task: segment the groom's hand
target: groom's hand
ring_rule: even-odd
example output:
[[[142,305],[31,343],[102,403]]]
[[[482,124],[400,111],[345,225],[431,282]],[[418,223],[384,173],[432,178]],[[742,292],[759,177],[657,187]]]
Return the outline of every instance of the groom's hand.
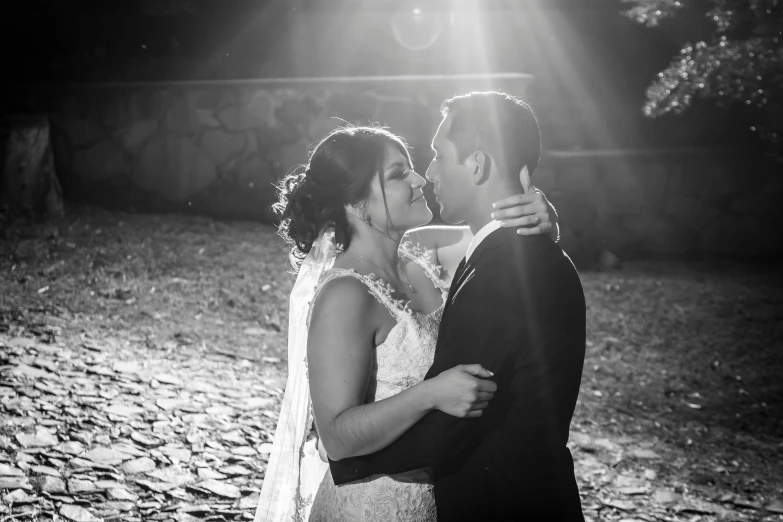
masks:
[[[440,373],[437,377],[425,382],[431,387],[430,392],[434,408],[454,417],[480,417],[497,389],[496,383],[488,379],[495,375],[478,364],[460,365]]]

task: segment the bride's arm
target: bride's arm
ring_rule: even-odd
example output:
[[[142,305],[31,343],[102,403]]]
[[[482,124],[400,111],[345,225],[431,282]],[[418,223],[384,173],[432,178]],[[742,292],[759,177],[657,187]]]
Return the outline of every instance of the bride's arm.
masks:
[[[496,203],[496,219],[503,221],[505,226],[520,227],[519,233],[527,235],[549,233],[555,242],[559,239],[558,215],[555,209],[540,190],[534,188],[529,193],[512,196]],[[433,263],[443,268],[448,279],[467,251],[473,236],[468,226],[446,226],[432,225],[416,228],[406,233],[402,241],[409,240],[433,252]],[[538,224],[534,226],[533,216],[538,216]]]
[[[327,284],[314,306],[308,337],[308,372],[316,424],[320,438],[330,458],[336,460],[373,453],[391,444],[426,414],[436,409],[458,416],[472,417],[479,416],[494,392],[494,383],[474,376],[491,377],[489,373],[477,366],[462,367],[411,387],[404,391],[381,401],[365,404],[374,361],[374,339],[378,328],[377,303],[360,282],[352,278],[339,278]]]

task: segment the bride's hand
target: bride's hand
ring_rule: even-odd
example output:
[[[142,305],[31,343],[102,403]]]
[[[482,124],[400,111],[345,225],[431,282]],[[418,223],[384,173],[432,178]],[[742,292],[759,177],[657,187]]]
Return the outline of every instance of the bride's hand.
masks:
[[[431,386],[430,393],[435,408],[449,415],[462,418],[480,416],[492,398],[498,386],[492,381],[486,379],[494,375],[477,363],[468,365],[459,365],[443,372],[426,382]]]
[[[492,212],[491,217],[501,222],[503,227],[520,227],[516,232],[522,235],[533,235],[550,233],[554,242],[559,239],[558,215],[555,209],[547,199],[542,191],[530,185],[530,178],[525,166],[520,173],[523,188],[530,187],[525,193],[514,195],[494,203],[493,206],[496,210]]]

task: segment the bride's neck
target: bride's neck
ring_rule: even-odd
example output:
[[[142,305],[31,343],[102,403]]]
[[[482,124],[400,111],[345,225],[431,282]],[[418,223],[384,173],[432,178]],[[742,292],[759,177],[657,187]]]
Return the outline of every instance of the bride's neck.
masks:
[[[403,233],[393,232],[386,234],[376,230],[362,227],[362,229],[358,230],[352,239],[349,247],[346,252],[359,256],[364,259],[369,261],[378,267],[389,271],[389,273],[396,273],[396,269],[398,262],[398,250]]]

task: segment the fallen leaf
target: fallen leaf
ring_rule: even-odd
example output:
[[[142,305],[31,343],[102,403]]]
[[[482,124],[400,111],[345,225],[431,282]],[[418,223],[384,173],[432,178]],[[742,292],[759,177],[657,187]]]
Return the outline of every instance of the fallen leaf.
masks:
[[[653,496],[653,501],[660,504],[670,504],[678,502],[683,499],[682,495],[670,490],[662,490],[656,490]]]
[[[734,499],[734,505],[740,507],[752,509],[757,510],[761,509],[762,507],[761,503],[754,501],[742,499]]]
[[[24,447],[28,448],[31,447],[43,447],[54,446],[58,444],[59,440],[54,434],[42,427],[39,427],[35,435],[31,435],[22,433],[17,433],[16,436],[17,441]]]
[[[70,504],[63,504],[59,510],[59,514],[64,517],[75,522],[101,522],[101,520],[82,507]]]
[[[137,501],[138,497],[135,493],[123,488],[118,488],[116,489],[109,489],[107,492],[107,496],[111,499],[116,500],[120,500]]]
[[[647,482],[643,479],[638,478],[624,475],[618,475],[614,481],[614,486],[618,488],[638,488],[647,486]]]
[[[38,498],[28,495],[23,489],[17,489],[10,492],[3,497],[6,503],[10,505],[15,504],[27,504],[37,502]]]
[[[236,486],[215,480],[205,480],[198,484],[198,486],[212,492],[220,496],[230,498],[240,498],[241,496],[240,490]]]
[[[173,460],[185,463],[189,462],[192,454],[188,449],[182,447],[166,445],[158,448],[161,453]]]
[[[779,499],[775,499],[768,503],[765,507],[768,511],[779,514],[783,514],[783,502]]]
[[[155,461],[148,457],[143,457],[127,461],[121,464],[120,469],[125,473],[130,475],[149,472],[155,469],[156,465]]]
[[[174,385],[179,386],[183,386],[183,381],[176,377],[169,374],[160,373],[153,376],[157,381],[161,383]]]
[[[112,368],[115,372],[124,373],[138,373],[141,368],[137,361],[117,361],[113,363]]]
[[[51,467],[45,466],[35,465],[37,466],[31,466],[31,471],[38,474],[47,475],[54,477],[60,477],[61,475],[59,471]]]
[[[98,447],[86,452],[83,456],[83,458],[98,464],[115,465],[121,464],[124,461],[131,459],[132,457],[127,454],[108,447]]]
[[[115,403],[115,404],[110,405],[102,410],[104,413],[116,415],[124,417],[130,417],[136,415],[140,415],[147,411],[143,408],[136,406],[124,404],[119,404]]]
[[[660,455],[650,449],[638,448],[631,451],[631,455],[639,459],[661,459]]]
[[[103,510],[116,510],[122,512],[132,511],[135,506],[134,502],[128,501],[108,501],[97,505],[96,507]]]
[[[0,463],[0,476],[4,477],[15,476],[17,477],[24,476],[24,472],[16,467],[10,466],[6,464]]]
[[[31,485],[26,477],[0,477],[0,489],[32,489],[32,485]]]
[[[171,466],[166,468],[159,468],[153,471],[145,473],[149,476],[157,479],[162,482],[172,483],[177,485],[178,487],[190,483],[195,482],[195,478],[189,473],[177,466]]]
[[[48,475],[43,477],[39,484],[39,490],[45,492],[55,494],[65,493],[67,492],[65,483],[62,479]]]
[[[91,480],[70,479],[68,482],[68,489],[69,493],[73,494],[82,493],[89,493],[99,491],[99,490]]]
[[[219,472],[224,474],[228,476],[237,476],[250,475],[251,471],[246,468],[242,466],[236,465],[228,465],[230,466],[225,466],[217,469]]]
[[[269,335],[275,333],[267,329],[259,327],[250,327],[245,329],[243,333],[246,335],[255,336],[264,336]]]
[[[140,444],[151,447],[156,446],[162,444],[161,440],[151,437],[150,437],[145,434],[134,431],[131,434],[131,439]]]
[[[203,468],[198,468],[197,473],[199,478],[203,480],[221,480],[227,478],[226,475],[207,467],[201,467]]]
[[[624,500],[611,500],[603,503],[606,505],[624,511],[629,511],[634,510],[636,506],[635,506],[633,502]]]
[[[68,441],[57,445],[53,449],[60,452],[71,455],[78,455],[84,452],[85,449],[81,442],[75,441]]]
[[[239,501],[238,506],[241,509],[255,509],[258,505],[260,497],[260,493],[253,493],[244,497]]]
[[[178,485],[173,483],[158,482],[154,482],[145,480],[136,480],[136,483],[146,488],[156,492],[161,493],[178,487]]]

